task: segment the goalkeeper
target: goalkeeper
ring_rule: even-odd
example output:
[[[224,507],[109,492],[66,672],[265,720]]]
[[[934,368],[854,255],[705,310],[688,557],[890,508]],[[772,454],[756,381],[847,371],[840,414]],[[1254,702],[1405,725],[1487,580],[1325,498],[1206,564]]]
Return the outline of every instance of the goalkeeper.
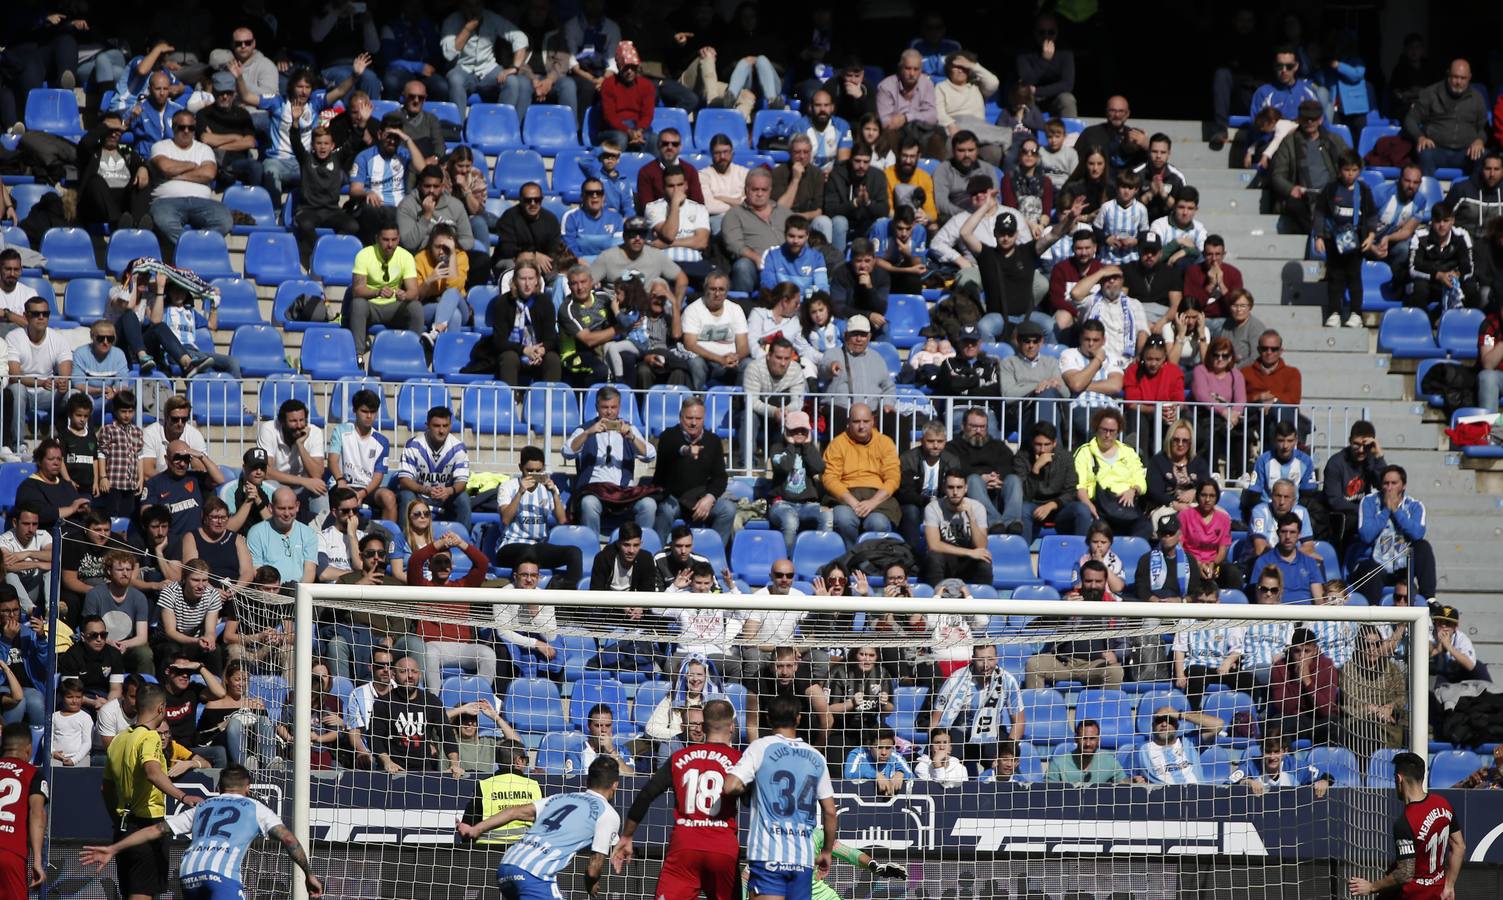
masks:
[[[865,852],[846,845],[837,840],[831,848],[832,857],[855,867],[863,868],[876,877],[893,879],[906,881],[908,875],[906,867],[900,864],[889,862],[878,862]],[[810,900],[842,900],[838,892],[821,877],[813,878]],[[824,829],[818,827],[811,836],[816,857],[824,847]]]

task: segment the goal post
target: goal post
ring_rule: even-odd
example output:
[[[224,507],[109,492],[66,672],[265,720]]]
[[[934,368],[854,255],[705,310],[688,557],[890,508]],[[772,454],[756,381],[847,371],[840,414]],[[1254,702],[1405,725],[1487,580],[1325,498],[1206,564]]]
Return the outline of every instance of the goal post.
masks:
[[[885,651],[917,651],[921,658],[945,644],[903,631],[857,630],[851,624],[891,618],[901,622],[914,615],[965,618],[986,617],[1002,626],[980,628],[965,638],[972,646],[991,645],[1013,661],[1047,641],[1099,637],[1166,646],[1170,635],[1266,623],[1349,623],[1353,632],[1362,625],[1406,626],[1407,659],[1421,661],[1406,672],[1408,715],[1403,741],[1389,750],[1408,749],[1424,757],[1428,748],[1428,611],[1426,607],[1100,602],[1057,600],[920,597],[845,597],[732,594],[573,592],[484,588],[421,588],[307,584],[298,586],[291,616],[295,625],[294,658],[290,680],[293,741],[288,779],[290,826],[315,859],[331,847],[315,831],[311,734],[315,725],[313,666],[320,610],[416,616],[419,604],[427,621],[482,628],[493,623],[496,605],[536,605],[558,609],[557,632],[604,639],[608,622],[620,622],[626,609],[703,612],[706,608],[741,613],[755,610],[809,616],[799,634],[789,641],[813,656],[835,647],[879,646]],[[1247,850],[1230,828],[1196,834],[1193,811],[1210,801],[1200,798],[1177,799],[1172,786],[1167,792],[1139,785],[1123,785],[1102,795],[1117,797],[1118,810],[1129,804],[1132,816],[1182,816],[1184,822],[1156,822],[1158,838],[1135,844],[1126,837],[1146,833],[1137,822],[1079,821],[1061,813],[1071,824],[1060,826],[1056,816],[1049,827],[1077,828],[1074,835],[1028,834],[1031,824],[1022,817],[957,816],[944,819],[947,834],[930,834],[927,842],[894,837],[898,832],[853,815],[858,831],[848,834],[842,824],[842,841],[919,865],[937,875],[943,867],[945,882],[974,875],[979,866],[956,870],[950,860],[1028,859],[1029,872],[1051,870],[1059,860],[1039,860],[1030,854],[1054,853],[1062,842],[1075,842],[1080,848],[1068,864],[1074,873],[1115,872],[1120,876],[1129,867],[1155,864],[1151,848],[1160,845],[1168,853],[1201,854],[1208,859],[1230,854],[1278,856],[1271,850]],[[1331,860],[1345,861],[1352,872],[1377,872],[1386,863],[1391,787],[1358,784],[1338,791],[1345,827],[1358,833],[1331,850]],[[653,874],[638,871],[625,890],[606,881],[606,893],[629,900],[652,897]],[[652,615],[653,624],[642,626],[644,636],[659,643],[675,639],[667,617]],[[442,836],[432,831],[435,816],[414,814],[430,827],[430,834],[406,839],[404,846],[440,846]],[[1240,809],[1252,803],[1236,785],[1223,782],[1215,794]],[[245,599],[244,604],[275,603],[281,608],[261,613],[269,620],[286,617],[287,599]],[[1055,797],[1065,786],[1037,784],[1047,803],[1058,802],[1064,810],[1076,801]],[[666,830],[651,836],[639,832],[638,843],[666,844]],[[623,814],[634,798],[630,790],[617,795],[615,805]],[[270,674],[280,656],[268,654],[260,665],[262,674]],[[893,803],[893,797],[883,801],[852,800],[855,809]],[[1295,827],[1300,811],[1285,810],[1284,827]],[[660,657],[657,678],[673,682],[677,673],[665,671]],[[1084,686],[1060,687],[1065,696],[1077,697]],[[290,879],[293,897],[304,898],[299,880]],[[730,634],[726,639],[733,646],[755,643]],[[880,895],[867,881],[858,890],[868,896]],[[650,759],[636,771],[648,775],[657,764]],[[544,790],[558,790],[559,779],[548,779]],[[429,613],[427,604],[443,604],[445,612]],[[1135,721],[1121,726],[1142,738]],[[372,862],[382,850],[362,850]],[[1220,888],[1215,896],[1242,896]],[[828,751],[832,767],[843,761]],[[369,775],[372,780],[388,777],[378,771]],[[993,900],[977,891],[975,900]],[[852,793],[871,794],[868,786]],[[934,792],[911,789],[915,796]],[[444,853],[447,848],[415,852]],[[438,695],[438,685],[424,685]],[[578,709],[568,719],[579,722]],[[902,891],[880,896],[906,896]],[[493,871],[483,874],[493,882]],[[1342,895],[1344,887],[1330,891]]]

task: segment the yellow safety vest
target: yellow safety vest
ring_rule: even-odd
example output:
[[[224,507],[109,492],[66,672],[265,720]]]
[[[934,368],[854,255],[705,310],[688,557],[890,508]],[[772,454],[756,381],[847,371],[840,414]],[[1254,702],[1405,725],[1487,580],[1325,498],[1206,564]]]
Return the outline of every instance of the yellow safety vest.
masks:
[[[542,798],[542,790],[537,780],[508,772],[483,779],[478,786],[482,803],[481,816],[486,819],[509,807],[536,802]],[[530,822],[514,821],[478,837],[475,843],[493,845],[514,843],[530,826]]]

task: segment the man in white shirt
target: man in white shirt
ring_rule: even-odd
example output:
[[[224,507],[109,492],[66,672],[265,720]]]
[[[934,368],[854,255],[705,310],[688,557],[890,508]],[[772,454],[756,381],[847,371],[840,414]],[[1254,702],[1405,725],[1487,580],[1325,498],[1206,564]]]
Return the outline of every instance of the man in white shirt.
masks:
[[[528,36],[503,17],[486,9],[480,0],[463,0],[456,11],[445,18],[441,30],[440,48],[445,60],[452,65],[447,74],[450,100],[458,105],[461,117],[465,116],[468,93],[478,91],[484,99],[515,107],[518,120],[523,120],[534,93],[532,82],[522,70],[530,54]]]
[[[15,329],[25,325],[24,309],[26,301],[37,296],[36,290],[20,281],[24,266],[20,253],[13,248],[7,248],[0,252],[0,336],[5,336]]]
[[[317,580],[322,583],[333,583],[354,571],[361,571],[356,562],[360,559],[359,545],[366,532],[360,528],[360,505],[353,490],[347,487],[338,487],[329,492],[328,499],[333,512],[318,534],[318,563]]]
[[[710,234],[709,215],[705,206],[688,198],[686,174],[679,166],[669,166],[663,172],[664,197],[646,204],[645,215],[652,230],[652,245],[662,250],[692,277],[703,277],[709,268],[702,264],[704,250],[708,248]]]
[[[772,654],[778,647],[790,645],[800,623],[809,615],[809,611],[780,611],[751,609],[747,611],[740,635],[740,641],[745,644],[742,651],[744,670],[751,672],[759,671],[762,664],[772,659]],[[804,597],[804,592],[792,587],[796,570],[791,560],[784,559],[773,562],[769,583],[752,596],[781,596]],[[830,656],[823,650],[810,648],[809,655],[811,677],[820,684],[827,683]]]
[[[174,394],[163,403],[163,412],[159,419],[143,429],[143,447],[141,455],[143,466],[143,480],[149,479],[158,472],[167,469],[167,447],[174,441],[181,441],[197,454],[208,454],[208,445],[202,433],[192,422],[192,408],[188,398]]]
[[[1106,347],[1105,327],[1099,320],[1088,320],[1080,324],[1080,347],[1066,349],[1060,356],[1059,364],[1062,378],[1074,397],[1071,407],[1072,427],[1071,434],[1075,441],[1087,440],[1091,432],[1090,419],[1094,409],[1115,404],[1123,389],[1123,380],[1127,362],[1125,358],[1111,354]]]
[[[656,615],[675,620],[679,627],[675,651],[666,671],[679,672],[686,657],[697,654],[710,661],[722,676],[730,680],[740,679],[742,672],[742,662],[730,644],[741,630],[747,613],[737,609],[656,608],[651,611]],[[710,562],[696,561],[680,572],[678,577],[666,588],[666,593],[710,594],[715,583],[715,575]],[[736,592],[734,582],[727,576],[728,592]]]
[[[370,725],[371,714],[378,700],[388,695],[394,686],[393,675],[393,651],[378,644],[371,652],[372,681],[356,687],[345,706],[345,722],[349,730],[349,740],[355,752],[357,767],[368,768],[373,767],[374,759],[363,736]]]
[[[1174,194],[1174,205],[1170,214],[1156,219],[1150,226],[1150,231],[1158,235],[1164,247],[1165,260],[1168,265],[1181,269],[1200,261],[1208,232],[1205,225],[1197,220],[1199,193],[1193,186],[1184,186]]]
[[[328,443],[328,466],[336,487],[346,486],[354,490],[359,501],[371,507],[377,518],[392,521],[396,520],[396,497],[384,484],[389,463],[390,441],[374,427],[382,403],[374,391],[361,389],[351,396],[351,418],[333,430]]]
[[[72,375],[72,347],[59,331],[49,326],[51,312],[47,300],[34,296],[24,304],[25,327],[11,332],[5,339],[8,358],[9,383],[6,387],[8,410],[5,446],[16,450],[16,455],[25,456],[25,426],[27,421],[35,422],[40,411],[50,414],[55,423],[62,419],[62,405],[69,392],[67,379]]]
[[[275,420],[260,423],[257,433],[257,446],[269,456],[268,479],[288,487],[294,491],[302,508],[304,521],[320,519],[329,513],[330,503],[325,473],[327,464],[325,439],[322,429],[310,422],[307,406],[299,399],[293,398],[282,402]]]
[[[1135,358],[1149,336],[1151,322],[1140,302],[1126,295],[1122,269],[1115,265],[1105,265],[1084,277],[1070,288],[1070,297],[1081,311],[1081,319],[1100,321],[1105,329],[1105,345],[1109,355],[1126,359]]]
[[[688,364],[693,390],[702,392],[712,379],[717,382],[735,382],[750,357],[747,319],[739,304],[726,303],[730,283],[727,274],[717,271],[706,277],[704,295],[685,309],[682,316],[683,348],[675,351]]]
[[[712,234],[719,235],[722,218],[731,209],[741,206],[745,200],[745,184],[748,173],[747,168],[733,162],[734,146],[728,137],[718,134],[711,141],[711,165],[698,172],[706,209],[709,216],[709,226]]]
[[[156,184],[149,210],[164,249],[169,256],[174,256],[179,238],[188,229],[205,229],[228,235],[233,224],[232,215],[225,205],[213,199],[212,185],[217,175],[217,164],[213,149],[195,139],[196,119],[192,113],[181,109],[172,116],[172,137],[152,144],[149,166]]]

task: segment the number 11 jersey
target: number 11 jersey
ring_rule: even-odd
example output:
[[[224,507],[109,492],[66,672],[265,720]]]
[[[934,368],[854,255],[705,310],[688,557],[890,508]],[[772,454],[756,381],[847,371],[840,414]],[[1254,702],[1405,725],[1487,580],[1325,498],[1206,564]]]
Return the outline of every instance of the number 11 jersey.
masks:
[[[747,857],[749,861],[773,863],[799,868],[813,868],[815,860],[812,837],[820,817],[820,801],[834,796],[825,758],[801,739],[774,734],[753,741],[730,773],[751,787],[753,799],[750,832],[747,841]]]
[[[726,775],[742,758],[741,751],[727,745],[715,743],[701,743],[680,748],[671,755],[669,764],[674,802],[675,824],[670,837],[669,856],[679,850],[718,853],[736,856],[739,851],[737,828],[737,803],[722,795]]]

